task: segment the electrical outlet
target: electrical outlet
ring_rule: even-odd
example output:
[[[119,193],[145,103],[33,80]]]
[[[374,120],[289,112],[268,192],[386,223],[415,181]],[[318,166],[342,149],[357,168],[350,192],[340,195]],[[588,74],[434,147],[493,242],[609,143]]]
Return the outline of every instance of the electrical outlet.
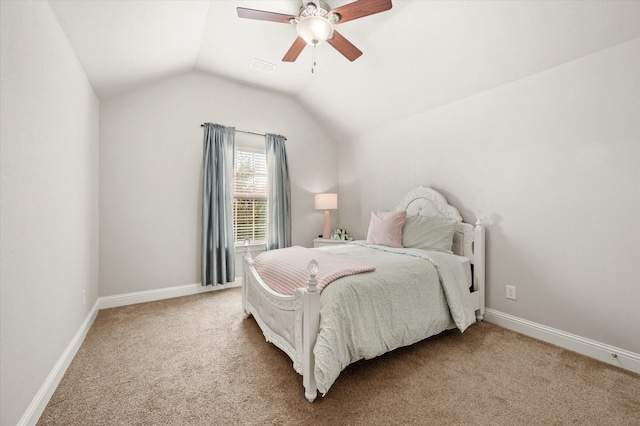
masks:
[[[86,290],[83,289],[82,294],[82,305],[84,308],[86,301]]]
[[[509,299],[516,300],[516,290],[515,286],[507,285],[506,286],[506,297]]]

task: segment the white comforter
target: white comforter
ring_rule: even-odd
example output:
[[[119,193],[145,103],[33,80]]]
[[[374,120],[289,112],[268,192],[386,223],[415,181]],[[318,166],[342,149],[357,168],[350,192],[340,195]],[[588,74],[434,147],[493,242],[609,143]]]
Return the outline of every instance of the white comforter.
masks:
[[[376,266],[376,271],[341,278],[324,288],[320,301],[320,326],[314,350],[315,360],[315,375],[318,389],[324,396],[344,368],[357,360],[373,358],[400,347],[409,345],[456,326],[462,331],[475,321],[475,314],[464,271],[460,262],[454,255],[411,249],[396,249],[380,246],[364,245],[356,242],[341,246],[333,246],[322,248],[336,254],[348,256]]]

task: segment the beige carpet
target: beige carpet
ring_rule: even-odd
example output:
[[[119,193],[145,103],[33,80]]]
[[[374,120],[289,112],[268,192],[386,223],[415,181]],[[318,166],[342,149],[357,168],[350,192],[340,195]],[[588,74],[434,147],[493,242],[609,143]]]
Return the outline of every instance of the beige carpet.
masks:
[[[453,330],[369,361],[362,361],[347,367],[325,397],[309,403],[304,399],[301,376],[294,372],[289,358],[273,345],[266,343],[253,318],[243,319],[240,288],[179,298],[100,311],[84,342],[40,419],[39,425],[260,425],[266,424],[399,425],[640,425],[640,376],[484,322],[475,324],[463,334]]]

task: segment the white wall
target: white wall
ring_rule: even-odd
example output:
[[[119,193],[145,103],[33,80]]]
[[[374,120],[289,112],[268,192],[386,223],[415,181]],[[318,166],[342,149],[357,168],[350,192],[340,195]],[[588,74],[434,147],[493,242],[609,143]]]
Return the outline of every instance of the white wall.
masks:
[[[59,26],[47,2],[15,2],[1,1],[1,27],[1,87],[0,138],[1,144],[0,295],[0,355],[0,425],[15,425],[25,412],[54,366],[84,321],[98,296],[98,102],[76,57]],[[86,305],[82,305],[82,290],[86,290]]]
[[[363,134],[340,145],[340,225],[364,239],[371,210],[393,208],[408,190],[419,185],[431,186],[443,193],[460,210],[466,221],[474,222],[480,209],[493,221],[487,231],[488,267],[487,305],[495,310],[640,354],[639,267],[640,237],[640,38],[535,75]],[[505,284],[517,286],[517,301],[505,299]]]
[[[241,85],[197,72],[191,72],[100,103],[100,295],[106,296],[200,282],[201,179],[203,131],[201,123],[212,122],[254,132],[283,134],[288,139],[286,143],[292,187],[293,244],[311,246],[313,238],[322,232],[323,213],[314,210],[313,193],[337,190],[337,146],[307,113],[290,97]]]

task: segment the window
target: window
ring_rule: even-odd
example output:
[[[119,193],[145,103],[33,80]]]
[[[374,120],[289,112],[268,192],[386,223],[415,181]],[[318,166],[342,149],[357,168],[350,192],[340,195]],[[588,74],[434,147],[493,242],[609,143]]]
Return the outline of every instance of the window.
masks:
[[[235,148],[234,171],[235,176],[233,220],[234,226],[234,239],[236,243],[244,243],[245,239],[249,239],[252,243],[257,242],[262,243],[266,242],[267,224],[267,177],[266,156],[263,152],[259,152],[246,148]]]

